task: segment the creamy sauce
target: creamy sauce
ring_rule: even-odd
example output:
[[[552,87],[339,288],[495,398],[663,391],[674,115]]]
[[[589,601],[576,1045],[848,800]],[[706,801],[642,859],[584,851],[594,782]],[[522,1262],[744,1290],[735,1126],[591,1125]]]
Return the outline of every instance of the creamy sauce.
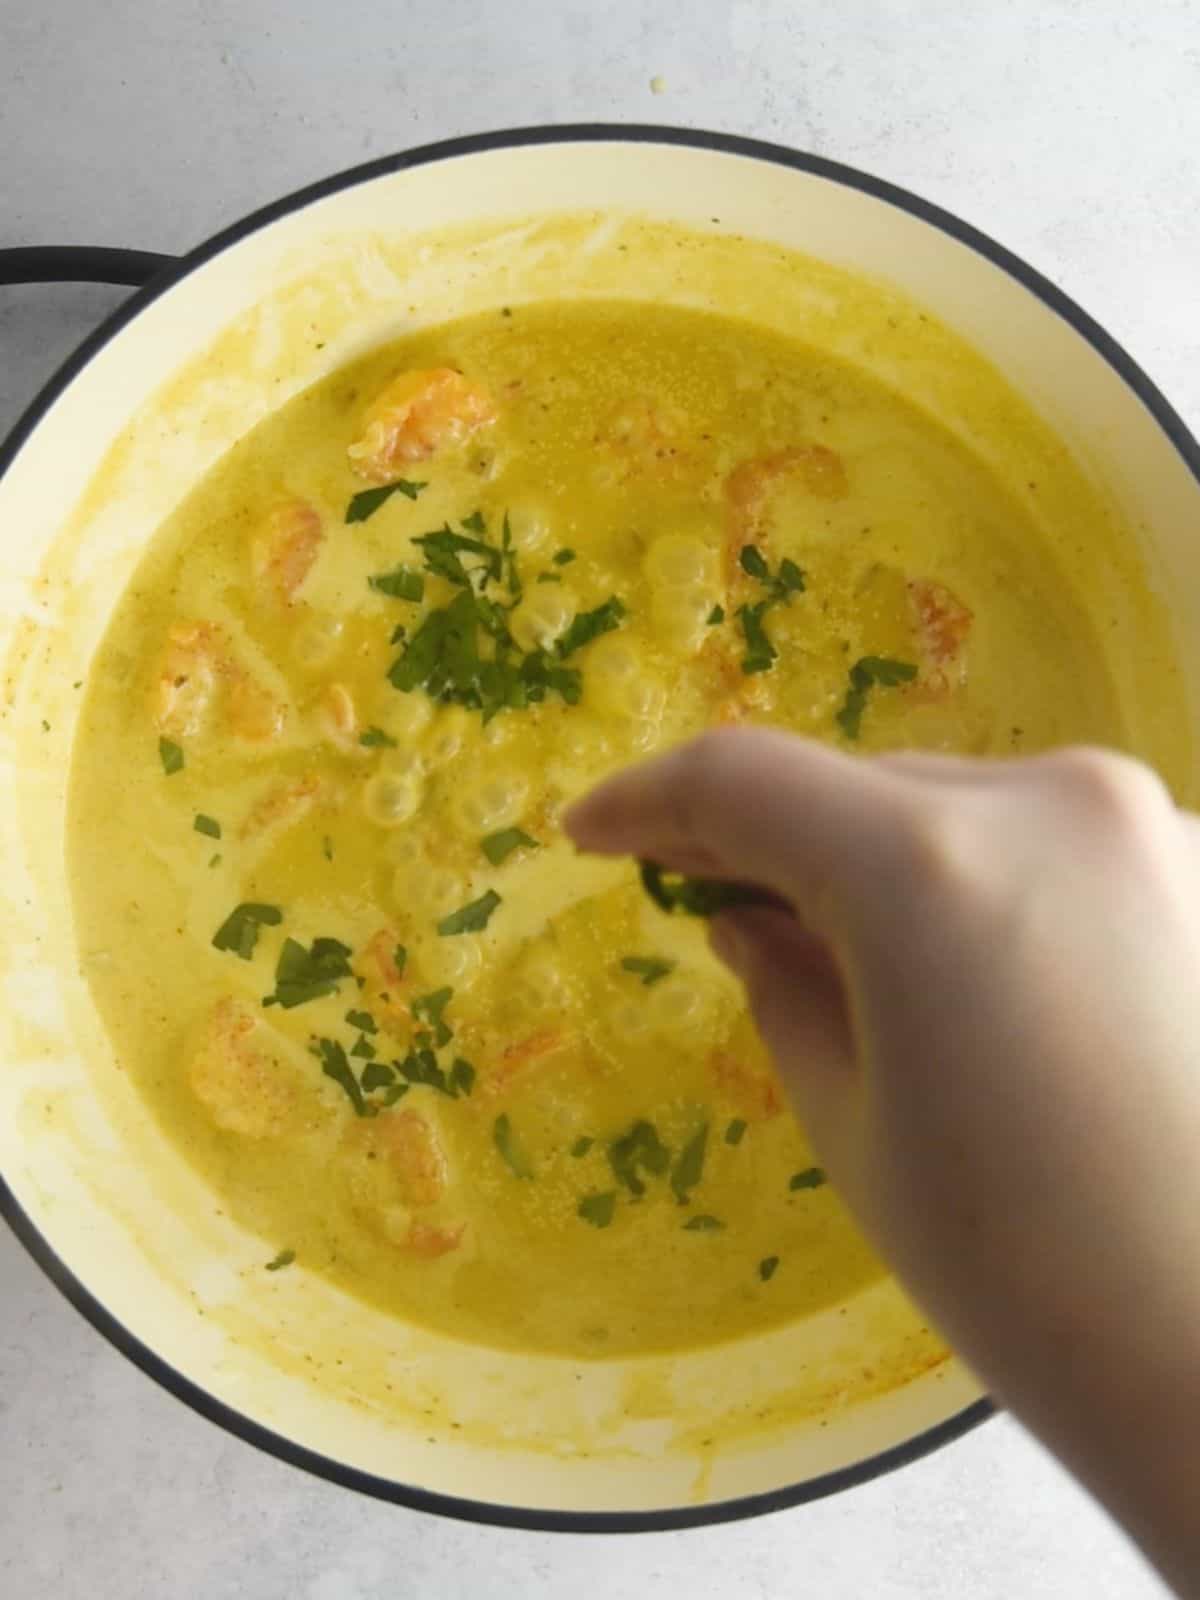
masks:
[[[751,324],[662,306],[537,304],[426,330],[340,371],[292,401],[238,444],[162,528],[113,620],[89,681],[72,780],[71,850],[83,966],[122,1060],[167,1128],[233,1214],[294,1258],[402,1317],[491,1344],[598,1357],[719,1342],[836,1304],[880,1271],[819,1172],[745,1015],[740,992],[708,954],[701,927],[653,908],[628,864],[578,860],[559,835],[561,807],[606,771],[718,721],[765,721],[863,750],[912,747],[1007,755],[1081,738],[1136,747],[1137,732],[1122,725],[1100,630],[1033,520],[994,475],[923,412],[860,372]],[[491,624],[513,640],[504,661],[545,695],[520,707],[509,676],[477,706],[441,703],[402,666],[426,619],[468,595],[492,602]],[[285,941],[331,940],[334,993],[267,1008]],[[401,489],[348,523],[351,497],[400,479]],[[216,949],[212,938],[241,903],[272,907],[270,920],[244,916]],[[479,549],[413,542],[447,526]],[[437,931],[468,905],[476,931]],[[486,658],[493,636],[480,620],[472,641]]]

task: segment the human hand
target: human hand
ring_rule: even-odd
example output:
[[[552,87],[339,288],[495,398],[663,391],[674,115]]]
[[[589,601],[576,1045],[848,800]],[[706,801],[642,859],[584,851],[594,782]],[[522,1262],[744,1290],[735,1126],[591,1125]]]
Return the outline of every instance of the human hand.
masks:
[[[757,1023],[832,1179],[870,1237],[979,1373],[1087,1478],[1189,1593],[1200,1592],[1200,1501],[1190,1466],[1200,1445],[1200,829],[1148,770],[1125,758],[1081,749],[1006,764],[910,755],[857,758],[764,729],[717,732],[608,780],[570,812],[566,827],[582,849],[641,855],[683,872],[747,881],[767,889],[781,904],[728,910],[713,920],[713,946],[745,981]]]

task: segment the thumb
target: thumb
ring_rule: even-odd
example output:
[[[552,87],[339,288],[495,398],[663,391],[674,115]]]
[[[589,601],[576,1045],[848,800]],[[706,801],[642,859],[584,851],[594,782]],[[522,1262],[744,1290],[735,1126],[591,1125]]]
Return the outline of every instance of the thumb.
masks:
[[[854,1082],[855,1050],[843,983],[825,943],[808,933],[787,910],[764,906],[748,906],[725,912],[713,920],[711,935],[713,950],[744,982],[756,1025],[773,1058],[789,1096],[820,1145],[822,1131],[836,1114],[836,1105]]]

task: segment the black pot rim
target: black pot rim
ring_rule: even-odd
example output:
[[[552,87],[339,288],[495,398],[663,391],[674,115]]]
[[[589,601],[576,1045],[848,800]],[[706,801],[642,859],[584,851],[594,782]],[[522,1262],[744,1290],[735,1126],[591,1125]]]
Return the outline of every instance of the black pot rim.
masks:
[[[941,208],[892,183],[826,158],[741,136],[667,126],[589,123],[500,130],[442,141],[360,165],[303,188],[252,213],[199,245],[129,298],[88,336],[36,395],[0,446],[1,479],[40,420],[89,361],[147,306],[221,251],[282,217],[342,190],[387,174],[473,154],[536,145],[606,142],[676,145],[741,156],[805,172],[864,193],[921,220],[987,259],[1024,287],[1086,340],[1140,399],[1200,484],[1200,445],[1155,384],[1116,340],[1047,278],[986,235]],[[221,1428],[283,1461],[344,1487],[411,1508],[472,1522],[526,1530],[589,1533],[655,1532],[700,1527],[779,1511],[862,1484],[911,1463],[972,1430],[995,1413],[992,1401],[983,1397],[945,1421],[859,1463],[783,1488],[713,1504],[646,1511],[571,1512],[513,1507],[434,1492],[355,1469],[302,1446],[249,1419],[202,1388],[145,1345],[91,1294],[51,1247],[0,1176],[0,1215],[53,1284],[109,1343],[175,1397]]]

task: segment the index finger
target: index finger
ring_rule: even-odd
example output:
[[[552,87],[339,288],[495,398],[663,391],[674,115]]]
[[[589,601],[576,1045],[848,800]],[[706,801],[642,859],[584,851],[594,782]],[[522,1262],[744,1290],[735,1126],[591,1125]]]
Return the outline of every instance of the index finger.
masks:
[[[608,854],[633,854],[688,871],[700,871],[759,884],[790,901],[811,904],[813,897],[839,882],[848,886],[886,864],[893,827],[913,814],[912,786],[875,765],[792,735],[750,728],[718,730],[608,779],[570,809],[564,821],[568,833],[581,848]]]

